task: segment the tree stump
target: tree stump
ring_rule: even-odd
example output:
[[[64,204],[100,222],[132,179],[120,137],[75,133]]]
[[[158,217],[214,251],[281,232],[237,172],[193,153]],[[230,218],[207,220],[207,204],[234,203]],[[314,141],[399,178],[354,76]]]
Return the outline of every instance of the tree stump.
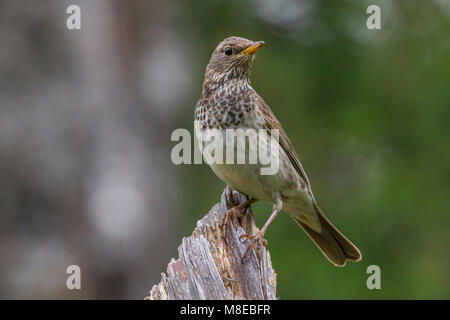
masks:
[[[178,251],[178,260],[172,258],[167,268],[166,274],[162,273],[161,283],[153,286],[146,300],[231,300],[254,299],[262,300],[269,299],[276,299],[276,275],[271,265],[270,253],[260,245],[258,250],[252,249],[245,261],[241,261],[250,242],[247,238],[240,241],[239,237],[244,234],[254,235],[258,230],[255,224],[252,211],[249,207],[243,216],[230,222],[228,228],[228,243],[225,243],[221,225],[224,214],[230,208],[246,201],[248,197],[227,187],[221,197],[221,201],[214,206],[207,215],[197,222],[197,225],[191,236],[183,239]]]

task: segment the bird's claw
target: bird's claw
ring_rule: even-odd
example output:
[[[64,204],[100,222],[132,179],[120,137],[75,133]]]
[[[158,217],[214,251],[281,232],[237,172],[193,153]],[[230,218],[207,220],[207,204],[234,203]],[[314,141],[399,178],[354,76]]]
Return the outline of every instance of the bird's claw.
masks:
[[[245,260],[246,260],[251,249],[256,245],[261,245],[265,247],[267,246],[267,240],[264,239],[264,235],[265,234],[260,231],[255,235],[247,235],[245,234],[241,235],[239,239],[242,241],[242,239],[249,239],[250,243],[241,261],[243,264]]]
[[[237,208],[238,207],[233,207],[226,211],[226,213],[224,215],[222,222],[221,227],[223,231],[223,237],[226,244],[228,245],[228,226],[230,222],[230,220],[233,220],[234,225],[235,223],[235,219],[241,215],[239,214],[241,214]]]
[[[250,207],[250,202],[249,204],[248,201],[244,203],[233,207],[227,210],[224,215],[221,226],[221,228],[223,231],[223,237],[226,244],[228,245],[228,226],[230,222],[230,220],[232,220],[235,227],[237,228],[237,218],[241,217],[248,207]]]

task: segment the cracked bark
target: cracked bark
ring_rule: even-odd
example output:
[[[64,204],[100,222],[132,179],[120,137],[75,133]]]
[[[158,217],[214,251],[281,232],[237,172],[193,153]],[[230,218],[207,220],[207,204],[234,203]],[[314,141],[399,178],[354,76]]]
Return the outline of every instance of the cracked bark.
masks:
[[[241,260],[250,242],[246,239],[241,241],[239,237],[244,234],[254,235],[258,231],[250,208],[248,208],[245,215],[232,221],[228,227],[228,245],[223,239],[223,233],[221,226],[224,213],[230,208],[248,200],[247,196],[241,194],[227,187],[222,194],[220,202],[213,206],[209,213],[199,220],[196,227],[191,236],[183,238],[181,244],[178,248],[178,260],[173,259],[169,262],[166,272],[162,274],[160,283],[153,286],[146,300],[208,300],[215,299],[219,300],[266,299],[276,299],[276,275],[272,267],[269,253],[264,246],[251,251],[247,259],[242,264]]]

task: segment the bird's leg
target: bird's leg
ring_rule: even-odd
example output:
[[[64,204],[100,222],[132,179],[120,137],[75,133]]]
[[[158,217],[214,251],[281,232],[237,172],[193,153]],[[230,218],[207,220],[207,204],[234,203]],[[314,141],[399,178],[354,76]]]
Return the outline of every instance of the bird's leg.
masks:
[[[236,223],[235,219],[241,217],[246,210],[250,205],[258,200],[254,198],[252,198],[243,203],[233,207],[227,210],[222,221],[222,223],[221,227],[224,233],[224,239],[227,244],[228,234],[228,226],[230,222],[230,220],[233,220],[234,225]]]
[[[267,229],[279,212],[279,211],[275,209],[261,230],[256,233],[256,235],[250,236],[252,235],[247,235],[245,234],[240,236],[240,240],[245,239],[249,239],[250,243],[242,259],[242,264],[248,256],[250,249],[252,249],[255,245],[260,244],[266,247],[267,243],[268,242],[264,239],[264,235],[267,230]]]
[[[250,235],[244,235],[246,234],[240,236],[240,240],[245,239],[249,239],[250,243],[241,261],[243,264],[250,251],[254,246],[259,244],[265,246],[267,245],[267,241],[264,239],[264,235],[268,228],[282,208],[282,203],[281,196],[279,192],[274,192],[273,196],[274,200],[273,210],[271,215],[264,225],[262,229],[256,233],[257,234],[252,236]]]

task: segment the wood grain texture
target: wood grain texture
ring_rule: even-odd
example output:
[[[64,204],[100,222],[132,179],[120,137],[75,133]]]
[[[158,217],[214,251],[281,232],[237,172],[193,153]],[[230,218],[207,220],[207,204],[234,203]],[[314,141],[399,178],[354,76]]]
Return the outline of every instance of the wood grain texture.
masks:
[[[223,232],[221,225],[224,213],[230,208],[246,201],[247,197],[227,187],[222,194],[221,201],[214,206],[207,215],[197,222],[197,225],[191,236],[183,239],[178,251],[178,260],[173,259],[169,262],[166,273],[162,275],[160,283],[153,286],[146,300],[207,300],[214,299],[218,300],[267,299],[276,299],[276,275],[271,265],[270,255],[264,246],[257,250],[253,250],[243,264],[241,260],[249,244],[249,240],[239,240],[240,236],[244,234],[254,235],[258,230],[253,219],[253,214],[249,207],[243,217],[235,219],[228,226],[228,245],[223,239]]]

